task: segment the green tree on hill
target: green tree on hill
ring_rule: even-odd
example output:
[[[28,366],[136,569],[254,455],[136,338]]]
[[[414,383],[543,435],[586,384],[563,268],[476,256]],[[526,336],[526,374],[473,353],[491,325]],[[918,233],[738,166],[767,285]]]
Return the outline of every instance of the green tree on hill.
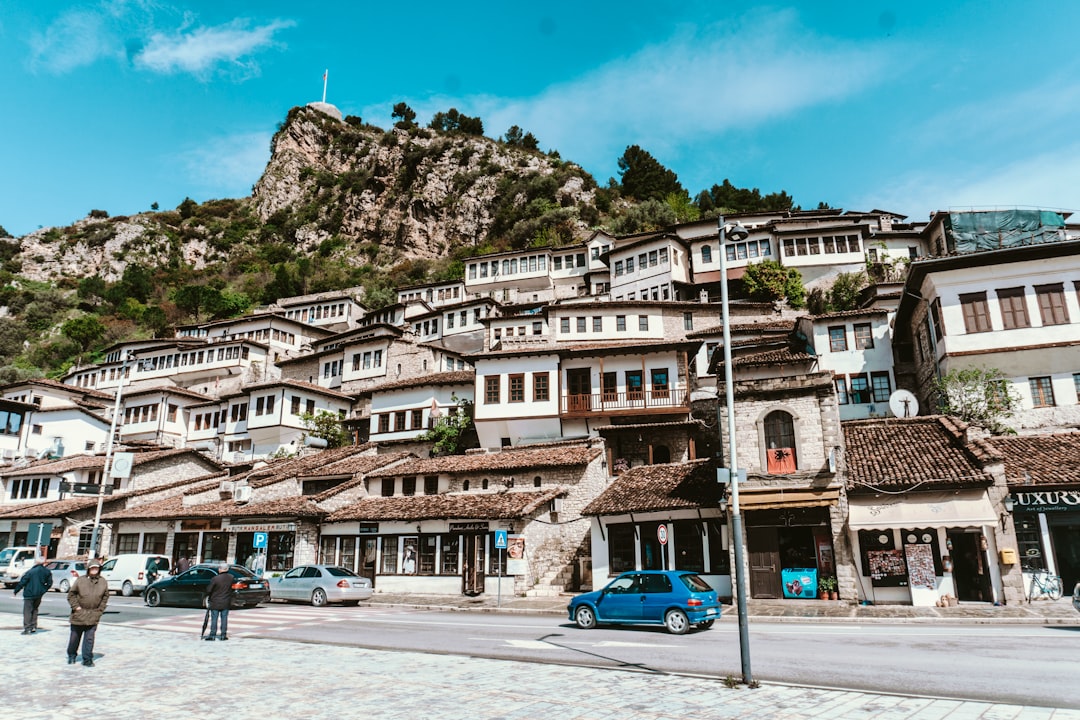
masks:
[[[643,201],[651,199],[663,200],[671,193],[680,194],[686,193],[675,173],[664,166],[647,151],[636,145],[627,147],[618,163],[621,180],[621,188],[624,195]]]

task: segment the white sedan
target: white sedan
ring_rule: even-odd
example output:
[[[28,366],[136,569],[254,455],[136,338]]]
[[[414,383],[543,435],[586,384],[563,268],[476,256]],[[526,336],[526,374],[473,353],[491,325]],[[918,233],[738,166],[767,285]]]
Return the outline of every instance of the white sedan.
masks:
[[[293,568],[281,576],[273,579],[270,584],[271,600],[277,600],[310,602],[314,606],[322,606],[332,603],[341,603],[347,605],[357,605],[359,601],[369,599],[373,593],[371,580],[343,567],[328,565],[305,565]]]

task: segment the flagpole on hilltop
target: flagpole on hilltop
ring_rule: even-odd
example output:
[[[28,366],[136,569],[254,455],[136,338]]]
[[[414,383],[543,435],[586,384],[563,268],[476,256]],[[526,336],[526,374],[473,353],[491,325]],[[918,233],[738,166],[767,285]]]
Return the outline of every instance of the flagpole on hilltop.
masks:
[[[326,101],[327,87],[328,69],[324,71],[324,78],[323,76],[324,84],[322,101],[325,105]]]

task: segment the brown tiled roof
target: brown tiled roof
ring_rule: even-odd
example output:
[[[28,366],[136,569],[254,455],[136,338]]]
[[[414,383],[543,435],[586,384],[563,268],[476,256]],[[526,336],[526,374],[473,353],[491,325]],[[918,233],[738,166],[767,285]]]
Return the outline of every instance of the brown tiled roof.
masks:
[[[582,511],[582,515],[606,515],[633,512],[650,512],[684,508],[719,507],[720,492],[714,468],[710,460],[699,460],[694,462],[640,466],[632,468],[617,478],[602,494],[587,505]]]
[[[177,386],[160,385],[127,391],[124,396],[125,400],[136,396],[160,393],[183,396],[202,401],[209,401],[215,399],[210,396],[190,389]]]
[[[0,474],[5,477],[40,476],[44,474],[51,475],[59,475],[72,470],[92,468],[104,468],[105,455],[75,455],[55,460],[48,460],[36,462],[29,465]],[[134,452],[133,466],[137,466],[174,456],[185,454],[199,454],[194,450],[187,448],[177,448],[165,450]],[[212,465],[219,466],[216,462],[204,456],[198,455]]]
[[[825,320],[835,318],[840,318],[881,315],[886,316],[889,314],[887,310],[879,308],[862,308],[856,309],[830,312],[817,315],[804,316],[812,320]]]
[[[584,466],[600,455],[601,449],[580,446],[532,449],[516,449],[499,452],[414,459],[389,468],[370,472],[367,477],[391,477],[407,475],[427,475],[506,471],[538,468]]]
[[[520,344],[515,343],[499,349],[476,353],[470,356],[477,358],[522,355],[538,355],[555,354],[564,356],[575,355],[610,354],[623,354],[669,349],[679,349],[696,346],[701,343],[692,341],[679,341],[667,339],[638,339],[634,340],[619,340],[603,342],[527,343]]]
[[[184,506],[181,495],[156,502],[115,511],[103,516],[110,520],[205,518],[266,517],[321,517],[327,513],[318,508],[307,496],[295,496],[262,502],[238,503],[232,499]]]
[[[417,387],[431,387],[451,385],[472,385],[475,379],[475,371],[471,370],[435,373],[419,377],[412,377],[388,382],[361,390],[357,395],[368,395],[373,393]]]
[[[986,465],[1001,461],[1001,455],[984,440],[964,443],[965,424],[945,416],[927,416],[923,417],[852,421],[842,423],[846,449],[847,486],[850,494],[869,493],[879,489],[894,491],[921,489],[930,490],[945,487],[979,487],[992,484],[992,477],[983,469]]]
[[[1080,485],[1080,433],[1058,433],[1058,434],[988,438],[988,442],[1004,457],[1006,479],[1010,488],[1022,489],[1024,485]]]
[[[338,510],[328,516],[326,522],[357,520],[393,520],[416,521],[428,519],[461,519],[494,520],[521,518],[532,513],[554,498],[566,493],[565,488],[554,487],[543,491],[513,491],[490,493],[473,492],[405,497],[369,497]]]
[[[108,393],[94,389],[80,387],[73,385],[69,385],[55,380],[44,378],[35,378],[16,382],[0,387],[0,390],[4,390],[22,385],[36,385],[53,388],[66,391],[75,394],[81,394],[87,397],[92,397],[107,400],[112,400],[113,396]]]
[[[782,365],[807,362],[817,360],[817,356],[802,352],[792,352],[790,348],[784,348],[745,355],[733,358],[733,365],[737,367],[747,367],[773,365]],[[722,361],[716,364],[717,368],[722,368],[724,364]]]
[[[320,452],[302,456],[277,459],[271,461],[265,466],[257,468],[237,476],[236,480],[246,479],[252,488],[262,487],[307,474],[318,474],[321,469],[362,454],[371,448],[369,444],[359,446],[347,446],[324,450]]]
[[[754,323],[731,323],[730,332],[736,334],[759,332],[791,332],[795,323],[791,320],[771,320],[766,322]],[[686,338],[704,338],[722,334],[723,326],[717,325],[686,333]]]
[[[276,380],[264,382],[255,384],[245,385],[243,390],[240,394],[249,394],[254,391],[266,388],[283,387],[291,387],[341,399],[351,399],[351,396],[335,390],[304,381],[294,379],[284,378]]]
[[[352,454],[340,459],[298,474],[299,479],[328,476],[365,474],[382,467],[412,457],[411,453],[405,452],[375,455],[367,454]]]

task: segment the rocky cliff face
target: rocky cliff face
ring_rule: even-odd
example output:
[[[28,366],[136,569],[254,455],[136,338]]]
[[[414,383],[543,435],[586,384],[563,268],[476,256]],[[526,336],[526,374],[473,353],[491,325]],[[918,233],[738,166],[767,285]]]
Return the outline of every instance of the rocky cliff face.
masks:
[[[21,238],[22,276],[34,280],[49,281],[98,275],[109,282],[119,279],[128,263],[135,262],[150,268],[182,263],[198,270],[269,243],[280,243],[302,254],[324,252],[328,242],[346,264],[372,263],[385,266],[410,258],[443,258],[462,245],[497,247],[519,246],[544,233],[564,242],[583,235],[597,216],[594,200],[595,181],[579,167],[539,153],[477,136],[441,133],[423,128],[389,130],[346,122],[309,107],[292,109],[273,140],[272,157],[249,198],[184,204],[176,210],[119,218],[87,218],[67,228],[42,229]]]

